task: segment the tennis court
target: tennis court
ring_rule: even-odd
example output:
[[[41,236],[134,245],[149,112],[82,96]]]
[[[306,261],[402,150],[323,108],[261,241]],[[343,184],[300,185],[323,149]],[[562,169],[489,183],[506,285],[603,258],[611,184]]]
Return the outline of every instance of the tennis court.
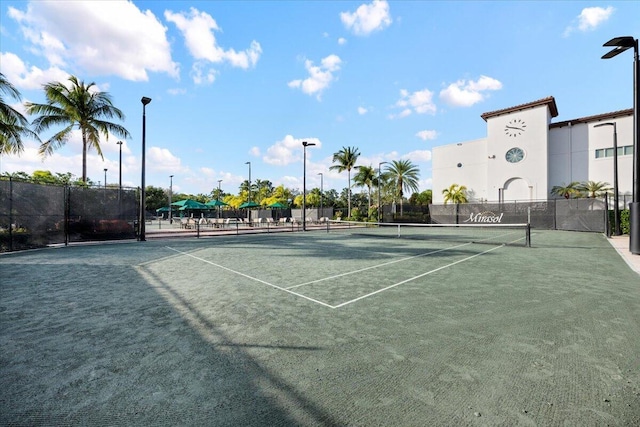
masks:
[[[76,246],[0,255],[0,424],[324,426],[525,425],[640,425],[640,280],[601,234],[531,230],[531,247],[526,247],[524,232],[500,230],[497,237],[458,238],[466,229],[447,237],[444,229],[430,236],[389,234],[386,238],[363,229],[338,232],[277,233]]]

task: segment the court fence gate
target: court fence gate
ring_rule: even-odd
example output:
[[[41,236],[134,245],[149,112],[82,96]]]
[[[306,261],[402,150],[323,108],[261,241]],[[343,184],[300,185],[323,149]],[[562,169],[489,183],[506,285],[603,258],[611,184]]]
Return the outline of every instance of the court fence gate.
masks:
[[[138,189],[110,187],[84,187],[38,184],[9,179],[0,181],[0,252],[30,249],[59,244],[64,245],[74,242],[123,239],[136,239],[139,212],[139,193]]]

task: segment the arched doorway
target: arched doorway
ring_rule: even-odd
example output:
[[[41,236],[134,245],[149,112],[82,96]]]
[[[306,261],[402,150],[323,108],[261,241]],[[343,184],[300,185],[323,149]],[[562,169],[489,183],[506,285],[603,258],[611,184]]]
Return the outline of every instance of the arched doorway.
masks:
[[[503,188],[503,194],[502,201],[510,201],[514,200],[521,201],[523,200],[530,201],[532,197],[532,188],[525,179],[519,178],[513,178],[506,181]]]

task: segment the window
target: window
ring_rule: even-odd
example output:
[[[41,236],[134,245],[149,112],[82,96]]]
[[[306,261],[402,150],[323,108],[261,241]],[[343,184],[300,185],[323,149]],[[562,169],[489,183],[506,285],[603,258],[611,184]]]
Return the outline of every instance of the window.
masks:
[[[609,148],[601,149],[595,149],[595,158],[598,159],[608,157],[613,157],[614,153],[613,147]],[[618,147],[618,156],[629,155],[633,155],[633,146],[631,145],[626,146]]]

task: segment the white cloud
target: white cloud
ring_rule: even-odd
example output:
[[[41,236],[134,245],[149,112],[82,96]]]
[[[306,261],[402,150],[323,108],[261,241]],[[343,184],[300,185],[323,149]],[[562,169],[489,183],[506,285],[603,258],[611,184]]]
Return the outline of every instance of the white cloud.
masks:
[[[296,162],[301,161],[303,156],[303,149],[302,142],[305,141],[315,144],[315,147],[307,148],[307,156],[308,160],[312,155],[313,148],[321,148],[322,144],[317,138],[303,138],[301,139],[295,138],[291,135],[286,135],[283,140],[277,142],[268,148],[266,153],[263,157],[263,161],[268,164],[279,166],[284,166]]]
[[[217,76],[217,72],[214,68],[205,69],[206,65],[202,62],[195,62],[192,66],[192,68],[190,72],[190,76],[195,84],[210,84],[214,82]]]
[[[70,67],[74,69],[80,67],[94,75],[108,74],[116,75],[128,80],[139,81],[148,81],[147,71],[166,73],[177,78],[179,74],[179,65],[171,60],[170,45],[166,38],[166,29],[150,11],[143,12],[132,2],[74,2],[73,13],[69,13],[69,3],[54,1],[33,1],[28,3],[26,11],[10,8],[8,16],[20,24],[23,35],[33,45],[31,50],[47,59],[52,68]]]
[[[415,112],[417,114],[435,114],[437,110],[436,106],[433,102],[433,93],[427,89],[410,93],[403,88],[400,92],[401,98],[396,102],[395,106],[403,110],[397,114],[391,114],[389,118],[401,118],[406,117]]]
[[[425,141],[430,140],[435,140],[437,137],[437,132],[434,130],[423,130],[416,133],[416,136]]]
[[[432,156],[430,150],[417,150],[408,153],[400,157],[403,159],[407,159],[413,162],[422,163],[431,161]]]
[[[249,48],[243,51],[238,52],[233,48],[226,50],[219,46],[213,31],[221,31],[216,22],[210,15],[205,12],[201,12],[192,7],[188,13],[184,12],[174,13],[168,10],[164,14],[167,21],[174,23],[184,36],[186,46],[193,57],[197,60],[203,60],[214,63],[229,62],[232,66],[246,69],[255,66],[262,52],[262,48],[258,42],[252,41]]]
[[[599,7],[588,7],[583,9],[576,19],[573,20],[572,24],[565,29],[564,36],[568,36],[573,32],[577,30],[583,32],[595,30],[596,28],[609,19],[615,10],[616,9],[611,6],[605,8]]]
[[[183,95],[187,93],[186,89],[182,88],[172,88],[167,90],[167,92],[171,95]]]
[[[309,60],[305,60],[305,67],[309,74],[309,77],[303,80],[301,79],[290,81],[287,85],[292,88],[301,89],[303,93],[310,95],[317,94],[317,99],[320,100],[322,92],[329,87],[331,83],[335,78],[334,73],[340,70],[341,59],[337,55],[333,54],[322,59],[320,67],[313,65],[313,61]]]
[[[345,45],[347,43],[347,39],[342,37],[339,37],[337,41],[339,45]]]
[[[261,155],[261,151],[259,147],[257,146],[255,146],[250,149],[249,154],[255,157],[259,157]]]
[[[341,20],[347,29],[350,29],[355,35],[365,36],[375,31],[381,30],[391,25],[392,21],[389,10],[389,3],[385,0],[375,0],[369,4],[362,4],[352,13],[343,11],[340,15]]]
[[[152,147],[148,150],[146,164],[155,171],[161,172],[170,172],[177,173],[178,171],[182,171],[186,170],[182,167],[180,159],[172,154],[168,149],[157,147]]]
[[[34,89],[41,89],[42,85],[46,84],[52,81],[65,81],[69,78],[69,74],[61,69],[56,67],[52,67],[44,70],[34,66],[29,67],[16,55],[12,53],[0,53],[0,64],[2,64],[2,71],[6,77],[16,88],[29,90]]]
[[[363,115],[364,115],[368,113],[368,109],[364,107],[358,107],[358,114]]]
[[[502,82],[487,76],[482,76],[476,81],[468,80],[460,80],[451,84],[440,92],[440,99],[451,106],[466,107],[471,106],[479,102],[484,100],[486,96],[483,92],[502,89]]]

